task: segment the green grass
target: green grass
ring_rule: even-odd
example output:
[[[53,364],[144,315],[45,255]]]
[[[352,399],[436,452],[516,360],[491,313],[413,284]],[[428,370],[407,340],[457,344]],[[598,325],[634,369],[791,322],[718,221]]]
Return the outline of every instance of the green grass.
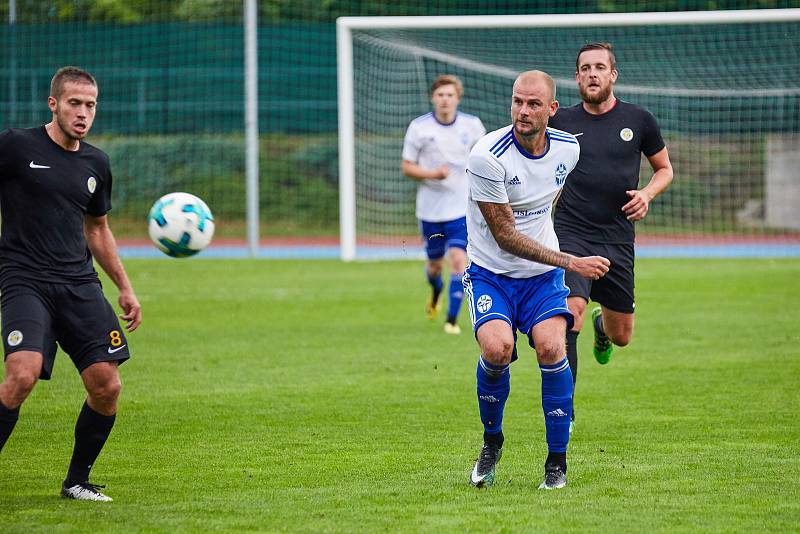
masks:
[[[567,530],[581,532],[797,531],[800,520],[800,408],[799,260],[639,261],[637,269],[637,327],[632,345],[616,352],[610,365],[601,367],[591,357],[589,328],[579,339],[581,354],[576,404],[578,418],[569,453],[569,485],[563,491],[538,492],[546,449],[540,401],[540,377],[532,352],[521,344],[521,359],[512,367],[512,390],[505,416],[506,445],[494,488],[478,491],[466,484],[482,435],[475,398],[475,367],[478,351],[462,312],[462,337],[446,336],[422,314],[426,291],[420,262],[342,264],[337,262],[215,261],[198,259],[126,262],[144,308],[145,324],[129,338],[134,357],[122,367],[124,389],[117,424],[93,472],[93,481],[106,484],[115,503],[77,503],[57,497],[69,459],[74,421],[84,397],[79,379],[67,357],[60,353],[52,382],[40,382],[23,409],[19,424],[0,456],[0,528],[3,532],[300,531],[514,532]]]

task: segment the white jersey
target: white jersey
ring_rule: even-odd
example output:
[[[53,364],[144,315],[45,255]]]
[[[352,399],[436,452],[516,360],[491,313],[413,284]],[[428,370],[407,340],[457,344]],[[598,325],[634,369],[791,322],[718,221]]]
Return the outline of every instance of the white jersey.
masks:
[[[421,220],[432,222],[448,221],[464,217],[467,206],[468,180],[466,174],[467,159],[473,146],[485,133],[485,128],[478,117],[457,111],[455,120],[449,124],[441,124],[432,112],[412,120],[405,135],[402,158],[415,163],[423,168],[432,170],[446,164],[449,168],[448,177],[442,180],[421,180],[418,184],[416,200],[416,217]]]
[[[478,206],[477,201],[511,205],[517,230],[546,247],[559,251],[559,244],[554,230],[551,216],[552,204],[569,174],[578,162],[580,147],[575,137],[568,133],[551,128],[546,128],[547,148],[542,156],[532,156],[515,139],[512,126],[507,126],[488,134],[477,143],[470,154],[468,164],[469,186],[469,202],[467,216],[468,240],[468,255],[470,260],[495,273],[515,278],[531,277],[553,270],[553,266],[533,262],[513,255],[501,249],[495,240]]]

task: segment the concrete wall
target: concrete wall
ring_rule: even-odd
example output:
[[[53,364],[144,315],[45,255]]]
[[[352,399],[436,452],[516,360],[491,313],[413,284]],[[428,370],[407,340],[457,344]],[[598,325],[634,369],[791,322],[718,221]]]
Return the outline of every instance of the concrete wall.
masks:
[[[766,141],[765,190],[765,217],[766,227],[800,230],[800,134],[775,134],[768,136]]]

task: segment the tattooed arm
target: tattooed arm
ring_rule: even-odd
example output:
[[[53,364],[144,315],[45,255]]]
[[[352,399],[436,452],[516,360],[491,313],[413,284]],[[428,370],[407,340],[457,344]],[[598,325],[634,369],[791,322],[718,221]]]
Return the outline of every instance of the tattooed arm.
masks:
[[[610,263],[607,259],[599,256],[593,256],[581,258],[547,248],[538,242],[519,232],[516,228],[515,219],[510,205],[477,201],[479,208],[495,240],[501,249],[516,256],[535,262],[553,266],[576,272],[582,276],[589,278],[596,279],[604,275],[608,270]]]

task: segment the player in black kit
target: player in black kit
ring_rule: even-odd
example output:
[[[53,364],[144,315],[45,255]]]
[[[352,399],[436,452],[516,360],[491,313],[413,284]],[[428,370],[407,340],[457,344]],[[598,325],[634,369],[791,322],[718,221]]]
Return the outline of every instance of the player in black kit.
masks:
[[[73,456],[60,492],[64,497],[81,500],[110,501],[89,479],[89,472],[113,428],[121,386],[118,365],[129,358],[128,343],[116,315],[103,293],[93,262],[93,257],[119,289],[119,303],[128,332],[136,329],[141,322],[141,308],[121,261],[105,214],[111,209],[111,174],[107,154],[82,140],[92,127],[97,101],[97,85],[91,74],[75,67],[63,67],[52,79],[48,105],[52,113],[52,122],[33,129],[11,129],[0,132],[0,207],[2,215],[2,233],[0,237],[0,302],[2,306],[2,334],[5,352],[5,377],[0,387],[0,451],[16,425],[20,408],[39,378],[50,379],[58,344],[69,355],[80,374],[88,395],[76,423]]]
[[[577,374],[577,337],[583,325],[586,306],[590,299],[602,304],[591,313],[595,336],[593,353],[598,362],[604,364],[609,361],[614,345],[625,346],[631,341],[634,325],[634,223],[646,217],[651,201],[669,186],[673,173],[667,150],[654,115],[642,107],[619,100],[613,95],[613,86],[618,76],[613,48],[608,42],[584,45],[579,51],[576,62],[576,80],[583,101],[575,106],[560,109],[550,121],[552,127],[569,132],[577,137],[581,151],[579,162],[567,179],[556,208],[554,223],[561,251],[579,256],[598,255],[612,260],[609,272],[598,280],[585,279],[568,272],[565,281],[570,290],[568,306],[575,319],[573,329],[567,333],[567,352],[574,379]],[[641,153],[647,158],[654,172],[646,187],[638,190]]]

